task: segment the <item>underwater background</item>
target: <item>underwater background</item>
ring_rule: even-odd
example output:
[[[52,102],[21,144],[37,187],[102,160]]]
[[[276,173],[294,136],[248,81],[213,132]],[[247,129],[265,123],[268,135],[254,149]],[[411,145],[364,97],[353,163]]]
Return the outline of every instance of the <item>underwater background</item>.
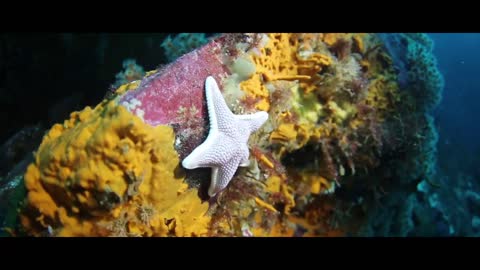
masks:
[[[443,99],[436,111],[435,116],[440,135],[439,147],[439,167],[447,175],[468,173],[477,180],[479,175],[479,148],[478,135],[480,131],[480,127],[474,124],[479,113],[477,103],[479,97],[480,81],[475,79],[477,71],[480,67],[480,53],[476,52],[480,45],[480,34],[439,34],[430,34],[435,42],[434,52],[438,60],[439,68],[445,78],[445,89],[443,93]]]
[[[437,177],[442,179],[452,190],[451,195],[458,199],[451,201],[451,215],[454,219],[463,220],[464,224],[458,226],[453,235],[478,236],[480,227],[479,218],[480,208],[478,202],[478,198],[480,170],[480,143],[478,139],[480,127],[474,123],[480,112],[476,104],[480,96],[480,82],[475,76],[480,67],[480,55],[478,51],[480,44],[480,33],[436,33],[430,35],[435,42],[434,52],[438,60],[438,66],[445,79],[445,87],[442,101],[434,113],[439,134],[438,151],[438,173]]]
[[[149,70],[161,69],[185,53],[208,43],[213,34],[176,34],[172,33],[150,34],[63,34],[36,33],[32,34],[0,34],[0,100],[2,125],[0,135],[0,221],[4,236],[15,234],[11,228],[19,221],[15,211],[24,199],[23,176],[27,165],[33,161],[32,153],[40,145],[43,136],[53,125],[69,118],[71,112],[81,110],[86,106],[95,106],[123,85],[143,78]],[[381,197],[372,199],[378,203],[368,208],[362,217],[365,223],[346,226],[353,231],[343,235],[351,236],[480,236],[480,230],[480,142],[478,138],[479,128],[476,117],[480,114],[478,105],[480,84],[478,73],[480,69],[480,34],[468,33],[436,33],[428,35],[433,43],[433,56],[443,79],[436,83],[444,88],[435,93],[440,104],[436,105],[422,104],[427,114],[432,116],[434,131],[429,136],[423,153],[418,154],[417,162],[427,162],[424,171],[410,176],[413,180],[386,191],[374,191]],[[399,85],[412,83],[405,58],[407,47],[404,39],[393,34],[378,34],[391,58],[397,72]],[[352,198],[351,193],[338,189],[336,193],[339,197]],[[347,222],[350,217],[338,216],[336,222]],[[382,174],[378,177],[400,177]],[[44,235],[32,229],[34,235]],[[408,166],[397,169],[408,171]],[[50,226],[46,233],[53,234]],[[292,155],[293,160],[300,157]],[[419,131],[418,136],[425,136]],[[294,235],[302,235],[296,231]]]

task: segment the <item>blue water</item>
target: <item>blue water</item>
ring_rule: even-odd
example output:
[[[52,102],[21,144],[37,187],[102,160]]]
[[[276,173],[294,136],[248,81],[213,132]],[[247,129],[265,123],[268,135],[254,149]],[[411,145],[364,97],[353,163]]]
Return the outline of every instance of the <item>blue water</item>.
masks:
[[[439,144],[439,162],[440,168],[449,172],[456,170],[473,174],[478,178],[480,174],[477,162],[479,161],[480,147],[478,118],[480,114],[480,34],[451,34],[440,33],[431,35],[435,42],[434,52],[437,57],[439,68],[445,77],[445,88],[443,92],[443,99],[435,114],[440,137]]]
[[[440,196],[440,205],[434,209],[443,213],[444,220],[448,220],[448,233],[443,232],[446,228],[438,228],[436,235],[447,235],[480,236],[480,149],[480,142],[479,137],[480,129],[478,118],[480,114],[480,50],[480,34],[430,34],[435,42],[434,52],[437,58],[439,68],[445,79],[445,87],[442,101],[434,113],[437,128],[439,133],[438,150],[438,167],[436,180],[443,185],[442,190],[438,192]],[[439,219],[437,226],[446,227]]]

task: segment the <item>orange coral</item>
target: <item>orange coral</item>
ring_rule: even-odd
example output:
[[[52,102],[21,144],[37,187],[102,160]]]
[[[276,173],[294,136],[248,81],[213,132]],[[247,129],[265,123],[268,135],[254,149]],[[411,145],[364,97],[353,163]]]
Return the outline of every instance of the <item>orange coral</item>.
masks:
[[[50,228],[59,236],[126,235],[201,235],[207,232],[209,217],[204,215],[209,205],[202,204],[195,191],[189,189],[181,176],[175,176],[174,171],[179,163],[177,154],[173,148],[174,134],[172,128],[165,126],[152,127],[146,124],[139,118],[127,111],[124,107],[116,105],[114,101],[102,103],[93,110],[87,106],[83,111],[72,113],[71,118],[62,125],[56,123],[46,135],[36,154],[35,163],[30,165],[25,175],[25,181],[28,192],[28,205],[22,216],[23,227],[30,233],[38,235]],[[138,215],[138,207],[149,207],[151,215],[145,223],[145,216]]]

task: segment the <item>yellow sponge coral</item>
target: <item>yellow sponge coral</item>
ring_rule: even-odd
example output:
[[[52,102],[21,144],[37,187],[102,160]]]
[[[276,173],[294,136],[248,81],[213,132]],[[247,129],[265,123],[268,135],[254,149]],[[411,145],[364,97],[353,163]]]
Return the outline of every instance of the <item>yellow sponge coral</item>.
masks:
[[[72,113],[70,119],[65,121],[63,125],[56,124],[46,135],[36,154],[35,163],[30,165],[25,175],[25,181],[28,192],[27,207],[22,216],[22,223],[27,232],[37,236],[47,233],[60,236],[129,235],[205,235],[209,219],[205,214],[208,204],[202,204],[196,193],[183,182],[183,176],[173,174],[180,161],[173,147],[174,137],[173,128],[166,126],[152,127],[114,102],[102,103],[93,110],[88,107],[80,112]]]

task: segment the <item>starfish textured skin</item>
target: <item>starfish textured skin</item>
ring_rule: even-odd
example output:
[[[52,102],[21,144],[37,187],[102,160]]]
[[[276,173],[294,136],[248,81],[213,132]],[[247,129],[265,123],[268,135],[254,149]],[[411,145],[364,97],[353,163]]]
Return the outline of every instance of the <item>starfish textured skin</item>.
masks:
[[[249,151],[247,143],[250,135],[262,126],[268,118],[268,113],[264,111],[257,112],[249,115],[236,115],[231,112],[226,103],[214,78],[210,76],[206,78],[205,89],[210,125],[209,133],[205,141],[191,152],[182,162],[182,166],[187,169],[193,169],[201,167],[212,167],[212,173],[211,181],[208,193],[211,198],[225,188],[231,180],[239,166],[244,167],[249,165]]]

